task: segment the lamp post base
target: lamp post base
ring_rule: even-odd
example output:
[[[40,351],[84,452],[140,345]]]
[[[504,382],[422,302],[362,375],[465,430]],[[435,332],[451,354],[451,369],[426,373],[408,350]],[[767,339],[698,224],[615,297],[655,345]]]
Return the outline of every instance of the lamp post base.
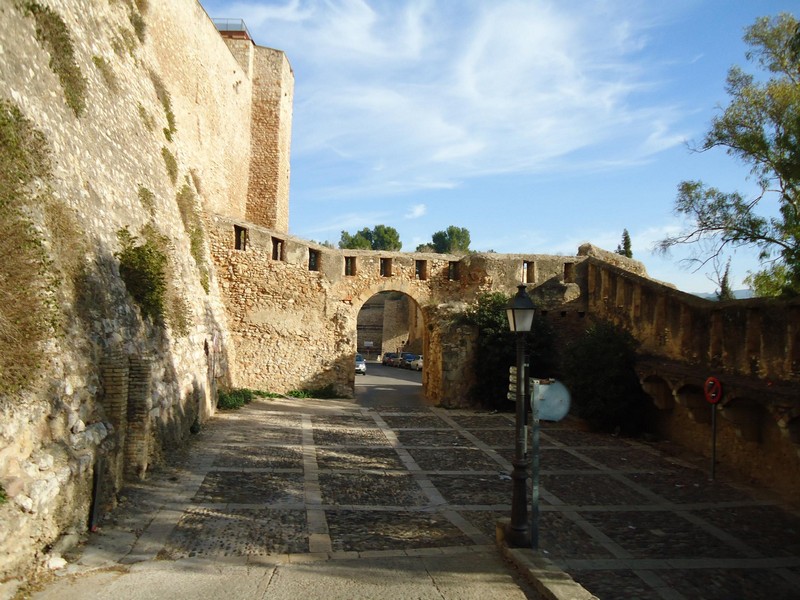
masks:
[[[530,547],[531,541],[527,510],[527,484],[529,461],[524,458],[515,458],[513,462],[512,481],[512,510],[511,519],[506,529],[506,539],[509,547]]]

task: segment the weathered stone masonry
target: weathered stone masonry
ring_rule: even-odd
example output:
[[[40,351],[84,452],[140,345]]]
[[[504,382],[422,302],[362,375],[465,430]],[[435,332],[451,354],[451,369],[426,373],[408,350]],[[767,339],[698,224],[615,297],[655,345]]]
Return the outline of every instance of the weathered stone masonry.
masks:
[[[124,480],[144,476],[151,464],[180,443],[215,411],[216,385],[231,385],[236,357],[214,271],[206,294],[175,197],[184,186],[196,197],[202,213],[247,219],[285,231],[288,225],[288,164],[293,76],[283,53],[251,44],[235,57],[196,0],[162,0],[146,3],[143,42],[137,39],[130,16],[136,4],[101,0],[37,0],[63,20],[74,50],[76,64],[86,81],[84,111],[78,118],[66,104],[59,78],[51,69],[49,51],[36,39],[35,22],[12,2],[0,3],[0,98],[15,105],[44,137],[53,155],[52,177],[39,186],[80,223],[80,237],[73,245],[85,249],[85,271],[80,282],[81,297],[65,286],[63,303],[66,336],[55,336],[42,350],[44,368],[35,387],[17,396],[0,398],[0,482],[9,501],[0,504],[0,580],[22,573],[65,531],[82,531],[112,505]],[[181,332],[143,320],[121,281],[115,252],[119,251],[118,231],[126,226],[137,237],[147,225],[169,239],[170,287],[182,302],[187,330]],[[159,81],[167,92],[176,127],[167,138],[167,112],[155,91]],[[172,182],[164,160],[169,154],[177,166],[177,179]],[[152,206],[142,205],[142,189],[151,195]],[[255,160],[250,160],[255,148],[263,153]],[[211,257],[205,233],[205,255]]]
[[[445,406],[461,406],[471,384],[474,331],[452,319],[483,291],[512,292],[521,280],[565,337],[593,318],[608,318],[632,330],[646,352],[637,367],[644,386],[662,412],[664,432],[699,452],[708,451],[708,413],[699,387],[709,373],[725,377],[727,395],[722,405],[719,458],[770,484],[800,482],[800,400],[800,307],[797,302],[713,303],[694,298],[649,279],[640,264],[586,245],[574,256],[510,255],[446,255],[334,250],[288,235],[289,146],[294,77],[282,52],[256,46],[248,39],[222,39],[196,0],[163,0],[147,3],[145,41],[127,49],[119,40],[133,39],[128,3],[99,0],[39,0],[63,17],[74,43],[77,63],[87,79],[87,112],[78,118],[70,111],[30,19],[8,3],[0,6],[0,96],[15,103],[45,137],[55,157],[52,179],[41,184],[80,220],[85,251],[84,306],[75,292],[64,303],[67,336],[54,336],[43,350],[45,368],[36,387],[18,396],[0,398],[0,479],[9,501],[0,505],[0,580],[24,573],[63,532],[82,531],[113,502],[123,481],[146,475],[150,465],[181,442],[215,411],[215,387],[233,385],[277,391],[333,385],[344,393],[352,393],[359,309],[378,292],[404,293],[422,318],[416,340],[425,356],[423,383],[427,400]],[[142,319],[119,276],[117,231],[126,226],[138,236],[148,224],[169,238],[172,287],[186,303],[187,330],[183,333]],[[175,198],[185,184],[197,198],[204,222],[203,240],[210,273],[207,294]],[[168,120],[154,89],[155,76],[168,90],[177,125],[170,141],[162,134]],[[112,91],[93,58],[102,57],[113,70],[118,86]],[[165,148],[178,164],[177,182],[170,181],[163,156]],[[153,193],[153,208],[144,207],[137,193],[143,187]]]

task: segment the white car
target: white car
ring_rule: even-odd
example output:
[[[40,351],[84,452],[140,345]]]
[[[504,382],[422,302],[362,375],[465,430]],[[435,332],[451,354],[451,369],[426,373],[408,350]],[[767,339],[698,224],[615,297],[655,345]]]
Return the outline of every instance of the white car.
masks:
[[[366,375],[366,362],[364,358],[361,354],[356,354],[355,361],[355,373],[358,374]]]
[[[410,362],[409,367],[411,369],[417,371],[421,371],[423,368],[423,355],[419,355],[417,358]]]

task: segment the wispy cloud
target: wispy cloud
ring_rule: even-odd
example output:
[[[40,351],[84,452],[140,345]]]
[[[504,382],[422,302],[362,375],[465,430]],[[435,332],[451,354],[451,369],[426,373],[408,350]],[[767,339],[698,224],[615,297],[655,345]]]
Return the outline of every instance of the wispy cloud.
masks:
[[[657,100],[640,102],[655,89],[655,76],[640,51],[647,45],[647,23],[630,10],[610,3],[586,3],[579,12],[556,2],[504,0],[488,3],[476,0],[453,3],[416,0],[401,3],[333,0],[291,0],[287,2],[240,2],[224,6],[227,13],[242,15],[259,43],[283,49],[295,67],[296,81],[293,156],[311,163],[347,157],[350,174],[349,193],[354,196],[397,191],[391,182],[403,182],[403,192],[430,181],[458,182],[479,176],[511,172],[554,172],[610,165],[635,164],[682,141],[685,136],[675,130],[676,109]],[[321,186],[316,197],[337,196],[336,190]],[[591,154],[602,147],[601,156]]]

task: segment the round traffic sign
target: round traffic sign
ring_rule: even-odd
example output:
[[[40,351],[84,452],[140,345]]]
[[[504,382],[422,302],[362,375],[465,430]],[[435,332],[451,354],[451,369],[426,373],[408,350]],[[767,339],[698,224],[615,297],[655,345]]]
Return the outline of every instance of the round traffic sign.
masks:
[[[718,403],[722,397],[722,385],[718,378],[712,376],[707,378],[704,385],[704,394],[707,401],[712,404]]]

